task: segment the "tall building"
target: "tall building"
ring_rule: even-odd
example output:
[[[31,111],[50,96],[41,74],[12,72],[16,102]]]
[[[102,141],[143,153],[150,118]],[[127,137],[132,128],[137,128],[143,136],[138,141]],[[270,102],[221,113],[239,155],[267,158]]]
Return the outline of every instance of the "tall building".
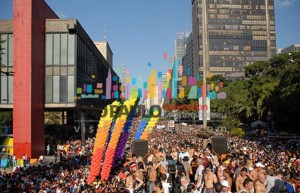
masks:
[[[300,44],[294,44],[292,45],[287,47],[281,50],[281,53],[298,52],[300,51]]]
[[[178,35],[178,39],[175,40],[175,56],[179,61],[179,66],[183,65],[182,64],[182,62],[181,62],[183,57],[185,54],[185,44],[183,36],[183,33],[182,32],[178,32],[177,35]]]
[[[203,71],[203,66],[205,63],[206,71],[215,74],[223,74],[226,78],[233,79],[244,75],[243,70],[245,66],[257,61],[265,61],[272,57],[276,52],[275,31],[274,0],[192,0],[192,5],[193,43],[194,47],[193,52],[193,61],[199,68],[194,70]]]
[[[193,47],[192,34],[189,34],[185,39],[185,54],[182,59],[183,73],[184,76],[196,76],[192,73],[195,72],[193,62]]]

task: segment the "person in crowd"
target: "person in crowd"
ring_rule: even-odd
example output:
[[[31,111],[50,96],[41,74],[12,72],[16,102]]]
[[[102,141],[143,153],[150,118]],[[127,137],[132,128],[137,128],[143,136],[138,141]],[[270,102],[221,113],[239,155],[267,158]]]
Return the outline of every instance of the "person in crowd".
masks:
[[[224,169],[223,172],[224,180],[222,181],[227,181],[229,187],[229,191],[231,191],[233,183],[233,181],[229,173],[228,169]]]
[[[297,182],[295,178],[295,173],[292,173],[286,176],[286,181],[284,183],[286,192],[289,193],[295,193],[296,191],[296,186]]]
[[[195,184],[191,183],[187,185],[187,187],[186,192],[189,193],[196,193],[197,189],[196,191],[196,187]]]
[[[149,193],[152,193],[154,184],[157,180],[157,172],[155,168],[153,166],[153,162],[148,162],[147,165],[147,173],[148,183],[148,187]]]
[[[170,183],[167,182],[167,175],[166,174],[162,174],[160,178],[162,184],[163,190],[164,193],[169,193],[170,191],[171,186]]]
[[[215,185],[218,181],[216,174],[215,175],[212,171],[212,167],[213,166],[209,165],[205,168],[204,181],[204,185],[206,192],[207,193],[214,193],[214,183]]]
[[[186,192],[188,184],[189,184],[189,178],[185,176],[182,176],[180,180],[180,192],[182,193]]]
[[[220,193],[232,193],[230,191],[230,187],[228,181],[227,180],[223,180],[220,182],[222,187]]]
[[[204,174],[205,169],[203,165],[203,160],[201,158],[197,158],[197,161],[198,167],[195,174],[194,179],[196,183],[196,187],[199,188],[201,185],[202,187],[202,185]]]
[[[156,181],[153,186],[152,191],[154,191],[156,193],[163,193],[162,186],[161,182],[160,181]]]
[[[265,174],[260,172],[259,174],[258,172],[258,177],[254,182],[254,187],[255,193],[266,193],[266,189],[265,182],[266,179]]]
[[[192,170],[191,166],[189,162],[189,158],[190,157],[186,156],[182,159],[182,164],[183,164],[186,175],[185,176],[189,178],[191,174],[192,176],[192,173],[193,175]]]
[[[245,168],[242,168],[239,176],[237,177],[235,182],[236,192],[238,192],[242,189],[244,188],[243,184],[245,180],[245,179],[249,178],[247,174],[248,172],[247,168],[243,167]]]
[[[237,192],[239,193],[254,193],[254,191],[253,180],[251,178],[247,177],[244,181],[243,183],[243,187],[242,189]]]

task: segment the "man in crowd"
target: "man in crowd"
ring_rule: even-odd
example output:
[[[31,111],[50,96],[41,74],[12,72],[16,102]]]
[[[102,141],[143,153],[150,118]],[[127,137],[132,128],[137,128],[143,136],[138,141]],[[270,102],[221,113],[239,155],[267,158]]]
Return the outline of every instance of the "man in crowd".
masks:
[[[238,192],[242,189],[244,188],[243,184],[246,178],[248,178],[247,173],[248,172],[247,168],[243,167],[245,168],[242,168],[240,173],[238,177],[237,176],[235,184],[236,186],[236,192]]]
[[[205,170],[204,179],[204,184],[206,192],[207,193],[214,193],[214,183],[215,185],[218,181],[216,174],[215,175],[212,171],[212,169],[211,165],[208,165]]]
[[[154,184],[157,180],[157,172],[155,168],[153,166],[153,162],[148,162],[147,165],[147,173],[149,181],[148,182],[148,187],[149,193],[152,193],[153,188]]]
[[[258,180],[257,178],[254,182],[254,185],[255,193],[266,193],[265,178],[266,180],[265,174],[261,173],[258,173]]]
[[[230,187],[228,181],[224,180],[221,181],[222,188],[220,193],[232,193],[230,191]]]
[[[248,177],[248,178],[245,179],[243,183],[243,187],[242,189],[237,192],[239,193],[254,193],[253,186],[253,181],[252,179]]]

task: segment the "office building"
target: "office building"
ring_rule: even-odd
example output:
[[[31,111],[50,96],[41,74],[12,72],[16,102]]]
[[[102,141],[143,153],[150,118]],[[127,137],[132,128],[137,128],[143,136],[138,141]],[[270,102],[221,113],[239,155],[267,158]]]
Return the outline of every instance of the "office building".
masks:
[[[253,0],[192,0],[193,47],[193,58],[194,64],[198,65],[198,70],[203,71],[203,67],[206,67],[206,71],[215,74],[223,74],[226,78],[233,79],[239,77],[244,76],[243,70],[245,66],[257,61],[266,61],[276,53],[274,5],[274,0],[267,0],[263,1]]]
[[[195,72],[195,68],[193,64],[193,47],[192,34],[189,34],[185,39],[185,54],[182,59],[183,72],[183,76],[188,76],[186,77],[192,76],[196,76],[196,75],[192,73]]]
[[[294,44],[292,45],[287,47],[281,50],[281,53],[286,53],[295,52],[299,52],[300,50],[300,44]]]

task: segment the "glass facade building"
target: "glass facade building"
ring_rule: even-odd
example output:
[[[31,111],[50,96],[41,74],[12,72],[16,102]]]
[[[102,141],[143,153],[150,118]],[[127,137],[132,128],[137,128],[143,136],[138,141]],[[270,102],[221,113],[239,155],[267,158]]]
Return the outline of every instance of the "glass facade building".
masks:
[[[193,39],[194,46],[193,55],[194,64],[198,64],[198,70],[203,71],[203,65],[205,62],[208,71],[214,74],[222,74],[229,78],[244,76],[243,70],[245,66],[257,61],[264,61],[269,59],[276,53],[275,28],[274,5],[274,0],[192,0]]]
[[[114,92],[120,92],[119,88],[120,84],[119,78],[112,68],[104,58],[76,19],[63,20],[61,19],[47,19],[46,23],[45,46],[45,107],[49,109],[54,109],[73,108],[78,107],[83,108],[92,106],[95,107],[103,107],[110,101],[106,99],[106,80],[109,75],[113,77],[110,85],[111,98],[114,98]],[[2,52],[1,59],[0,100],[0,108],[8,109],[12,109],[13,99],[13,45],[12,20],[0,20],[1,27],[0,31],[2,43],[1,44]]]

